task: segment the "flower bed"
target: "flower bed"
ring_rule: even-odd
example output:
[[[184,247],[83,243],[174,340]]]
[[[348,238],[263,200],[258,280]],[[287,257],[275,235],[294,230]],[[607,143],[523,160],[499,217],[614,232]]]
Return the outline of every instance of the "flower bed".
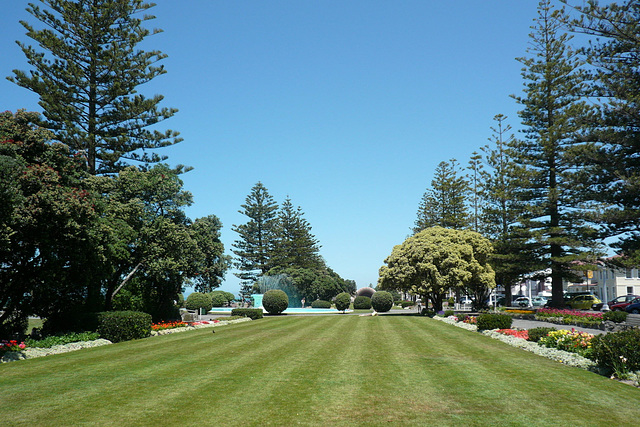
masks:
[[[577,310],[563,309],[543,309],[538,310],[536,313],[535,318],[537,320],[568,325],[574,325],[583,327],[600,329],[602,327],[603,317],[603,313],[599,312],[589,312]]]
[[[154,331],[164,330],[169,329],[173,329],[187,326],[187,323],[186,323],[182,321],[167,321],[163,322],[155,323],[151,325],[151,329]]]
[[[527,340],[528,340],[528,331],[526,330],[506,329],[498,329],[497,332],[505,335],[509,335]]]
[[[8,340],[3,340],[1,341],[0,342],[0,355],[2,355],[8,352],[13,352],[20,351],[26,348],[26,346],[24,342],[17,343],[19,342],[15,340],[6,341]]]

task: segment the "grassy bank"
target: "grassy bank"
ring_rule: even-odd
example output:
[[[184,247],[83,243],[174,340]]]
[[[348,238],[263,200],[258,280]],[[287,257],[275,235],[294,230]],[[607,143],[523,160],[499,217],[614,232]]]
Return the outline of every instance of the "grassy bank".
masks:
[[[164,336],[38,359],[0,365],[0,409],[5,425],[251,425],[401,425],[609,425],[634,423],[640,414],[640,390],[518,350],[484,336],[421,317],[407,316],[366,317],[334,315],[305,317],[282,316],[220,328],[214,335],[209,329]]]

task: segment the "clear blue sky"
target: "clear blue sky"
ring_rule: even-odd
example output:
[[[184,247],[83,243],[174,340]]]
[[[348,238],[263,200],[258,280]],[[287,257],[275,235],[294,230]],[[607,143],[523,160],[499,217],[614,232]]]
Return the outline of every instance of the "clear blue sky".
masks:
[[[222,239],[228,254],[236,237],[230,227],[247,221],[238,211],[255,182],[261,181],[280,204],[288,194],[295,206],[300,205],[322,246],[321,253],[328,265],[345,278],[356,280],[358,287],[375,284],[384,258],[409,235],[421,198],[439,161],[455,158],[465,166],[472,152],[487,143],[495,114],[506,114],[512,127],[518,128],[517,105],[508,95],[522,92],[521,65],[514,58],[524,56],[538,1],[530,0],[379,1],[375,0],[307,1],[160,0],[151,11],[157,18],[147,24],[165,31],[146,40],[144,49],[158,49],[170,56],[163,61],[168,73],[139,88],[142,94],[164,94],[164,105],[181,110],[159,128],[179,130],[184,142],[159,151],[170,156],[169,164],[187,164],[196,168],[183,176],[185,188],[194,194],[194,205],[186,210],[191,219],[215,213],[223,222]],[[40,112],[36,96],[4,79],[14,69],[28,70],[28,65],[15,40],[30,42],[18,20],[36,21],[25,10],[27,0],[3,1],[0,22],[0,109],[14,111],[21,108]],[[229,272],[222,288],[237,294],[239,281]]]

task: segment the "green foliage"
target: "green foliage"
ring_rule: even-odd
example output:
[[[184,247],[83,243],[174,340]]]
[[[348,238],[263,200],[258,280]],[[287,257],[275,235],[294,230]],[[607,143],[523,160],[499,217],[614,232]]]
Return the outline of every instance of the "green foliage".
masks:
[[[364,296],[358,296],[353,300],[353,305],[354,309],[371,309],[372,307],[371,302],[371,298]]]
[[[231,316],[247,317],[253,320],[259,319],[263,318],[263,309],[241,308],[236,308],[231,311]]]
[[[118,172],[126,159],[146,164],[159,162],[166,159],[148,151],[180,142],[177,132],[169,130],[164,133],[148,127],[172,116],[178,110],[158,107],[163,98],[160,94],[147,99],[137,88],[167,71],[156,63],[167,56],[158,51],[145,52],[138,46],[147,36],[160,30],[148,31],[141,23],[155,17],[144,12],[154,5],[138,0],[99,0],[91,2],[71,2],[64,0],[41,0],[49,9],[31,5],[26,9],[46,28],[38,30],[25,21],[21,21],[29,36],[44,52],[39,51],[23,43],[18,43],[33,69],[28,73],[14,69],[13,82],[39,95],[39,103],[45,112],[45,126],[55,132],[57,139],[70,145],[73,151],[86,153],[90,174]],[[140,13],[145,14],[140,18],[135,17]]]
[[[466,203],[469,190],[469,185],[455,159],[451,159],[448,163],[442,161],[437,167],[430,188],[424,194],[420,204],[414,229],[416,234],[425,229],[437,226],[456,229],[464,228],[469,223],[469,215]]]
[[[115,343],[118,342],[144,338],[150,336],[152,320],[151,315],[146,313],[130,311],[118,311],[114,312],[103,312],[98,314],[98,327],[97,331],[101,337]]]
[[[0,324],[0,340],[7,339],[13,339],[17,336],[18,337],[24,336],[27,331],[28,325],[28,316],[24,315],[19,312],[15,312],[10,316],[4,317],[3,323]]]
[[[371,298],[371,304],[373,309],[377,312],[388,312],[393,306],[393,297],[391,293],[384,291],[376,291]]]
[[[436,316],[436,311],[428,308],[423,308],[420,314],[421,316],[432,317]]]
[[[610,311],[603,313],[602,318],[603,321],[612,321],[616,323],[621,323],[625,322],[629,313],[625,311]]]
[[[27,347],[44,348],[49,348],[55,345],[64,345],[70,343],[84,341],[92,341],[100,338],[100,334],[96,332],[82,332],[80,333],[70,333],[62,335],[56,335],[37,340],[29,338],[25,339],[25,343]]]
[[[266,292],[263,297],[262,303],[264,308],[268,313],[273,314],[279,314],[286,310],[289,304],[289,300],[287,295],[284,291],[275,289]]]
[[[519,178],[516,199],[524,204],[524,208],[518,222],[530,233],[541,269],[551,268],[552,304],[557,308],[563,304],[563,279],[576,280],[573,271],[577,265],[575,261],[582,261],[581,268],[594,269],[593,262],[600,253],[598,249],[599,236],[594,227],[590,210],[597,207],[585,201],[588,197],[581,182],[584,177],[584,172],[576,161],[575,153],[589,146],[581,141],[581,120],[576,118],[592,115],[585,98],[586,75],[583,71],[584,63],[570,46],[571,37],[564,30],[563,22],[566,18],[564,8],[554,10],[551,0],[541,0],[527,51],[530,56],[518,59],[523,65],[522,71],[524,96],[515,98],[522,108],[518,113],[522,121],[525,138],[513,145],[516,173]]]
[[[640,353],[638,350],[640,347],[640,329],[635,328],[629,330],[599,335],[592,340],[593,357],[601,368],[620,377],[627,373],[631,372],[640,371]]]
[[[538,328],[533,328],[528,330],[528,341],[537,342],[542,338],[547,336],[548,333],[552,331],[556,331],[557,329],[553,327],[536,327]]]
[[[477,324],[478,330],[506,329],[511,328],[512,321],[512,317],[506,314],[482,313],[477,318]]]
[[[248,217],[248,221],[244,224],[232,226],[232,230],[239,234],[239,239],[232,244],[232,251],[236,258],[236,266],[239,271],[236,276],[242,280],[241,294],[246,295],[250,294],[250,287],[258,278],[262,274],[266,274],[272,266],[270,262],[272,255],[271,250],[274,246],[276,239],[277,213],[278,205],[260,181],[251,189],[251,193],[247,196],[240,212]]]
[[[217,293],[211,293],[210,295],[212,307],[223,307],[227,301],[227,300],[223,294]]]
[[[407,239],[400,245],[395,246],[390,256],[385,259],[385,265],[380,268],[378,284],[380,289],[399,289],[413,292],[426,297],[432,302],[434,310],[438,311],[442,309],[443,301],[447,290],[465,288],[468,293],[483,293],[495,286],[493,270],[489,264],[489,257],[492,252],[492,246],[489,240],[472,231],[447,229],[440,227],[426,229]]]
[[[344,311],[348,309],[351,303],[351,297],[349,293],[345,292],[338,294],[335,298],[334,302],[335,302],[336,309],[340,311]]]
[[[455,314],[455,312],[453,310],[449,309],[447,310],[445,310],[443,314],[444,317],[454,316]]]
[[[75,306],[99,303],[100,294],[99,283],[92,277],[99,272],[102,261],[99,238],[96,234],[95,222],[98,218],[95,208],[97,195],[87,189],[84,163],[80,156],[73,156],[67,146],[59,143],[49,143],[53,135],[38,126],[40,115],[20,110],[15,115],[8,111],[0,113],[0,207],[0,317],[0,326],[10,320],[32,315],[47,317]]]
[[[402,308],[410,307],[415,305],[416,304],[412,301],[408,301],[404,300],[406,301],[401,301],[400,304]]]
[[[279,210],[276,231],[276,244],[273,250],[271,262],[271,268],[277,267],[284,268],[293,267],[298,268],[321,269],[324,267],[324,263],[319,254],[319,242],[311,232],[311,226],[304,217],[300,206],[295,210],[288,196]]]
[[[199,293],[200,292],[195,292],[190,294],[187,298],[185,302],[185,307],[189,310],[198,310],[203,309],[208,312],[212,307],[212,301],[211,297],[207,294]]]
[[[71,308],[66,311],[60,312],[50,316],[43,322],[42,331],[43,336],[58,335],[66,333],[74,332],[78,333],[88,331],[95,332],[98,327],[98,313],[89,313]]]
[[[319,299],[312,302],[312,308],[321,308],[326,309],[331,308],[331,302],[323,300],[319,300]]]

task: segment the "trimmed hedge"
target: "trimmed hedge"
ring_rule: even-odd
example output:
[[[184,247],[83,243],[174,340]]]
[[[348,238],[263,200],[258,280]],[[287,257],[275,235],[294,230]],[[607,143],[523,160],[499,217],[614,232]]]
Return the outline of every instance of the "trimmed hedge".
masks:
[[[262,301],[262,305],[266,311],[270,314],[280,314],[288,308],[289,300],[287,295],[284,291],[277,289],[273,289],[267,291],[264,295]]]
[[[312,308],[318,308],[327,309],[331,308],[331,302],[323,300],[318,299],[312,302]]]
[[[344,311],[349,308],[349,307],[351,303],[351,297],[349,293],[344,292],[339,294],[335,297],[335,302],[336,308],[337,310]]]
[[[253,320],[259,319],[263,318],[263,310],[254,308],[236,308],[231,310],[231,316],[236,316],[247,317]]]
[[[373,308],[376,312],[388,312],[392,308],[393,304],[393,298],[392,294],[386,291],[376,291],[371,298],[371,304]]]
[[[478,330],[506,329],[511,328],[512,321],[512,317],[506,314],[482,313],[477,318],[477,326]]]
[[[212,303],[211,296],[207,294],[196,292],[190,294],[187,298],[185,302],[185,307],[189,310],[198,310],[202,308],[206,311],[210,311],[212,307]]]
[[[354,300],[353,305],[355,310],[356,309],[371,309],[372,305],[371,304],[371,300],[369,297],[363,296],[357,296]]]
[[[97,331],[101,337],[115,343],[118,342],[144,338],[150,336],[152,321],[151,315],[146,313],[133,311],[116,311],[112,312],[106,312],[98,313],[98,326]]]
[[[629,313],[625,311],[608,311],[603,314],[602,319],[604,321],[612,321],[616,323],[620,323],[625,322]]]

